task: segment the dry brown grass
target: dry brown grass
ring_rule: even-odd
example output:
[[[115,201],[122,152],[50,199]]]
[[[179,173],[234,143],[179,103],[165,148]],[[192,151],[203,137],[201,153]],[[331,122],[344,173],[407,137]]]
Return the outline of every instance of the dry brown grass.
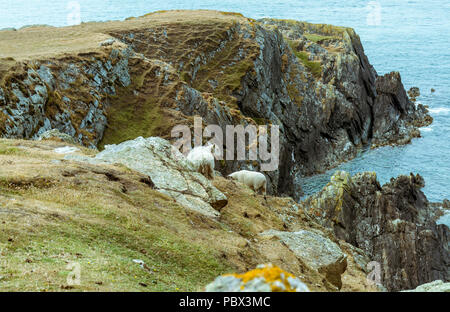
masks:
[[[0,31],[0,58],[12,57],[18,61],[38,58],[43,57],[47,57],[91,51],[100,50],[99,43],[111,37],[109,32],[119,32],[129,30],[136,30],[151,27],[156,27],[170,23],[183,23],[184,25],[195,24],[200,20],[205,23],[212,22],[227,22],[239,20],[243,20],[246,18],[236,15],[228,15],[215,11],[199,10],[201,11],[168,11],[151,13],[144,16],[124,21],[96,22],[83,23],[77,26],[61,27],[47,27],[43,26],[33,27],[29,27],[15,31]]]

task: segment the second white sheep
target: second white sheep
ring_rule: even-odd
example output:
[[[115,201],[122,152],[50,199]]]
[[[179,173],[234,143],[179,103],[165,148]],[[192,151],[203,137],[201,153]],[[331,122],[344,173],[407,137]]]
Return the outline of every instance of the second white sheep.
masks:
[[[235,180],[248,186],[249,187],[257,193],[261,191],[263,195],[266,195],[267,183],[265,175],[259,172],[257,172],[246,170],[240,170],[242,171],[235,172],[227,176]]]

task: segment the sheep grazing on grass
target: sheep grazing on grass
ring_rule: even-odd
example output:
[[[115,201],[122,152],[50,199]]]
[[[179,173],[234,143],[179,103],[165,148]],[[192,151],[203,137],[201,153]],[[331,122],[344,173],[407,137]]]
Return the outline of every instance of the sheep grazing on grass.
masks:
[[[259,193],[260,189],[261,190],[263,195],[266,196],[266,191],[267,183],[265,175],[259,172],[250,171],[246,170],[240,170],[242,171],[235,172],[227,176],[232,178],[232,179],[244,184],[251,188],[255,193]]]
[[[212,152],[214,145],[210,145],[206,146],[198,146],[191,150],[186,159],[191,162],[194,167],[196,171],[202,174],[207,178],[214,179],[214,169],[215,165],[213,152]]]

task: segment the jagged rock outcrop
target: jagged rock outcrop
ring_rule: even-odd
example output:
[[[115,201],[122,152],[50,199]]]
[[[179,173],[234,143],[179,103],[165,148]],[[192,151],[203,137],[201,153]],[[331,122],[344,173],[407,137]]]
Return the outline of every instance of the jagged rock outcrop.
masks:
[[[320,192],[308,198],[302,203],[304,207],[314,219],[327,227],[332,228],[336,237],[342,239],[363,250],[370,256],[372,261],[377,261],[381,266],[381,282],[390,291],[414,288],[421,284],[440,279],[444,281],[450,281],[450,229],[445,225],[436,225],[436,208],[429,204],[421,189],[424,185],[424,180],[420,175],[401,176],[382,186],[378,182],[375,173],[359,173],[352,177],[346,172],[338,171],[332,178],[330,183]]]
[[[450,215],[450,204],[449,200],[445,199],[444,198],[443,202],[438,202],[430,203],[430,205],[433,209],[435,219],[438,220],[443,219],[447,219]],[[444,222],[444,224],[450,225],[447,221],[447,223]]]
[[[420,90],[418,87],[411,87],[407,92],[408,95],[411,101],[416,102],[418,96],[419,97],[421,95]]]
[[[298,257],[305,263],[319,272],[324,274],[329,281],[340,289],[342,286],[341,276],[345,271],[347,267],[347,257],[342,251],[340,247],[329,239],[320,234],[309,231],[303,230],[295,232],[287,232],[270,230],[260,234],[264,236],[274,236],[278,238],[290,248],[294,253]]]
[[[179,124],[192,126],[193,116],[202,116],[205,125],[217,124],[224,130],[227,125],[278,125],[280,129],[280,164],[277,171],[267,172],[269,193],[290,195],[297,200],[301,197],[300,178],[332,167],[355,156],[359,148],[372,142],[376,145],[402,144],[419,135],[417,126],[422,124],[427,112],[417,109],[409,102],[397,73],[379,77],[368,61],[358,36],[353,29],[328,25],[318,25],[301,22],[269,19],[256,21],[235,13],[208,11],[171,11],[154,13],[120,22],[96,23],[84,28],[86,37],[94,37],[88,49],[81,50],[75,44],[60,54],[50,57],[30,55],[28,59],[14,61],[15,55],[1,61],[6,69],[0,72],[3,78],[0,88],[0,133],[6,138],[35,138],[45,131],[55,128],[74,137],[79,142],[90,147],[115,144],[141,136],[157,136],[169,138],[172,127]],[[241,169],[260,170],[261,160],[253,161],[218,161],[217,167],[224,174]],[[52,43],[70,35],[65,28],[52,29]],[[14,40],[30,40],[26,30],[14,31]],[[46,27],[32,31],[45,33]],[[6,31],[0,35],[9,38]]]
[[[146,139],[139,137],[134,140],[124,142],[118,145],[109,145],[105,147],[105,150],[99,153],[93,158],[77,155],[67,155],[66,159],[88,162],[92,164],[113,164],[117,163],[122,164],[131,169],[149,176],[151,180],[152,185],[161,192],[171,197],[181,205],[189,209],[194,210],[210,217],[219,217],[219,210],[227,204],[227,200],[226,196],[214,187],[209,180],[199,173],[196,172],[192,166],[181,153],[173,148],[168,141],[157,137],[151,137]]]
[[[413,137],[420,137],[420,132],[416,127],[422,127],[431,124],[432,120],[431,116],[427,115],[427,110],[421,103],[416,107],[412,100],[410,101],[402,84],[399,72],[393,72],[377,78],[376,83],[377,96],[373,106],[374,120],[372,145],[377,146],[391,144],[405,144],[410,142]]]
[[[234,274],[219,276],[211,283],[206,286],[205,290],[208,292],[309,292],[308,287],[299,279],[293,275],[271,264],[260,265],[255,269],[242,274]]]
[[[450,210],[450,200],[446,199],[444,199],[442,205],[444,209]]]

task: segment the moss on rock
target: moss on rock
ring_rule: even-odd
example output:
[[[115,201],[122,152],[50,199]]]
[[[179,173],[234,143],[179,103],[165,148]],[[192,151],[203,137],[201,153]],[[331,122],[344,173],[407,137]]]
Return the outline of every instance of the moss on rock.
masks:
[[[307,52],[303,51],[299,51],[299,43],[295,41],[291,40],[288,40],[289,44],[293,52],[296,56],[312,75],[316,78],[320,78],[320,77],[322,73],[322,67],[321,62],[317,61],[310,61],[309,59],[309,55]]]

